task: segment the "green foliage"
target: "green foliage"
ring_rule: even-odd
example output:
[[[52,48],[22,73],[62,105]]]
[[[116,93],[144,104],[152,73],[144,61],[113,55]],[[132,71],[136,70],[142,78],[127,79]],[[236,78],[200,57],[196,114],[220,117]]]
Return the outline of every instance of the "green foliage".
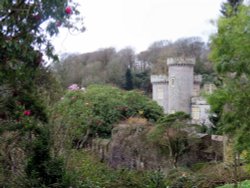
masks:
[[[230,16],[221,16],[218,22],[218,33],[212,36],[211,51],[210,57],[214,63],[222,83],[219,89],[215,94],[211,96],[209,100],[212,106],[212,111],[218,115],[214,117],[215,122],[219,125],[220,132],[228,134],[235,141],[234,146],[235,151],[242,152],[245,150],[249,150],[249,137],[250,121],[249,117],[250,111],[249,105],[250,97],[250,86],[249,82],[250,76],[250,65],[249,61],[250,57],[250,43],[249,27],[250,14],[249,16],[250,6],[240,5],[243,1],[230,1],[231,5],[227,7],[226,13],[230,13]]]
[[[78,151],[74,150],[68,164],[68,173],[67,175],[69,180],[68,187],[73,186],[71,187],[86,188],[98,188],[98,187],[102,188],[104,187],[111,188],[115,187],[120,188],[162,188],[166,187],[165,181],[165,177],[163,176],[162,172],[158,171],[135,171],[124,169],[112,169],[103,163],[101,163],[92,156],[87,153],[82,151]]]
[[[94,187],[92,188],[100,187],[104,187],[111,188],[115,187],[124,188],[157,188],[161,188],[170,187],[174,188],[178,187],[182,188],[199,187],[205,187],[212,188],[222,183],[231,181],[232,177],[232,171],[231,166],[226,166],[225,164],[209,163],[199,164],[195,167],[191,169],[185,168],[179,168],[169,171],[167,175],[165,175],[160,171],[148,171],[144,170],[142,171],[138,171],[123,169],[117,169],[109,168],[106,164],[99,161],[98,157],[91,155],[85,151],[81,150],[71,150],[69,158],[67,165],[67,171],[64,177],[65,182],[64,183],[65,187],[72,187],[85,188]]]
[[[27,187],[58,187],[62,186],[64,171],[64,164],[62,160],[56,158],[52,158],[50,154],[49,139],[50,138],[49,134],[48,129],[40,128],[36,128],[36,139],[27,146],[30,151],[28,158],[28,162],[25,169],[27,176]]]
[[[240,182],[238,183],[239,187],[242,188],[249,188],[250,186],[250,180],[246,180],[242,182]],[[234,188],[234,185],[232,184],[227,184],[225,185],[216,187],[219,188]]]
[[[228,99],[228,92],[222,89],[217,89],[214,93],[209,96],[208,97],[208,102],[211,106],[211,110],[214,114],[215,115],[211,115],[210,118],[211,122],[216,126],[217,132],[218,133],[222,134],[223,132],[223,126],[220,122],[220,119],[222,115],[223,111],[224,104],[225,104]]]
[[[187,123],[188,118],[189,120],[189,115],[186,114],[182,112],[176,112],[178,113],[166,115],[158,119],[157,124],[154,130],[150,133],[149,138],[156,141],[156,142],[161,143],[163,138],[165,134],[165,130],[166,132],[168,128],[169,128],[177,130],[181,130],[180,129],[185,127]],[[163,142],[165,142],[164,140]]]
[[[190,118],[190,116],[189,115],[184,113],[185,112],[175,112],[177,113],[167,115],[160,119],[159,120],[157,123],[161,124],[165,124],[167,126],[172,127],[173,125],[177,125],[177,121],[178,122],[182,122]],[[176,124],[174,124],[175,122]]]
[[[213,188],[226,183],[227,182],[233,182],[233,167],[224,163],[217,163],[211,162],[209,163],[198,163],[194,165],[190,168],[185,168],[185,167],[173,169],[169,171],[166,177],[166,183],[169,187],[174,188],[178,187],[183,188],[181,187],[188,188],[194,187],[201,188]],[[240,170],[242,180],[247,179],[248,179],[249,175],[249,174],[244,171],[242,167]]]
[[[91,136],[110,137],[112,129],[115,123],[133,116],[141,116],[147,118],[148,120],[155,121],[163,115],[163,109],[153,101],[139,92],[133,91],[124,91],[115,87],[100,85],[94,85],[89,87],[84,92],[80,90],[67,92],[65,96],[58,103],[53,110],[52,118],[54,124],[58,126],[58,129],[66,130],[67,134],[70,135],[70,140],[87,139],[86,137]]]
[[[250,38],[248,33],[250,28],[248,28],[250,16],[248,13],[250,8],[246,6],[240,6],[238,14],[229,18],[225,17],[221,17],[218,22],[218,34],[212,36],[211,52],[210,56],[216,66],[217,71],[222,75],[224,75],[228,73],[232,73],[236,74],[236,78],[244,74],[249,75],[250,71],[249,61],[250,57],[249,53],[250,49]]]
[[[132,90],[134,88],[133,83],[133,79],[132,74],[130,68],[128,68],[125,75],[125,84],[124,88],[127,90]]]
[[[149,140],[150,140],[159,145],[163,152],[166,152],[169,156],[173,165],[174,168],[176,168],[179,157],[185,153],[188,150],[189,146],[188,140],[192,137],[188,137],[188,133],[185,129],[189,128],[188,127],[188,123],[187,122],[190,116],[182,112],[176,112],[178,113],[168,115],[163,117],[159,119],[155,128],[150,132],[148,136]]]
[[[68,0],[57,0],[51,1],[47,0],[37,1],[29,1],[23,0],[19,1],[13,0],[2,0],[0,4],[0,86],[0,122],[1,144],[6,146],[1,148],[1,153],[6,153],[1,161],[1,165],[8,174],[4,174],[7,181],[5,186],[13,187],[7,183],[14,183],[14,179],[27,178],[27,182],[37,182],[29,186],[34,187],[38,187],[59,182],[62,175],[60,169],[61,163],[52,158],[50,152],[49,136],[44,132],[48,131],[47,123],[48,123],[47,109],[46,105],[53,103],[52,100],[58,97],[51,92],[57,90],[52,86],[56,86],[55,82],[48,72],[43,66],[43,54],[50,58],[57,59],[53,52],[53,47],[50,42],[50,37],[56,35],[59,31],[56,23],[60,22],[61,26],[71,29],[76,27],[72,23],[73,17],[65,13],[65,9],[68,3]],[[73,13],[79,20],[77,8],[77,4],[72,2]],[[18,166],[10,161],[19,157],[22,160]],[[19,155],[14,157],[10,150],[19,151]],[[27,143],[31,146],[28,150],[26,146]]]
[[[175,169],[171,169],[166,178],[166,182],[169,187],[172,188],[185,188],[198,187],[202,187],[198,185],[200,184],[199,183],[198,179],[193,172],[188,169],[184,168],[179,168]]]
[[[135,91],[128,91],[130,92],[126,92],[124,96],[125,103],[127,104],[128,108],[126,114],[127,117],[133,116],[140,115],[153,122],[155,122],[160,118],[163,116],[163,109],[154,101],[150,99],[141,92]]]
[[[243,0],[227,0],[227,2],[224,2],[222,5],[222,6],[221,10],[220,10],[223,15],[223,16],[228,17],[232,16],[238,13],[238,9],[239,7],[243,2]]]
[[[150,75],[150,71],[148,70],[140,72],[134,72],[133,75],[133,79],[134,87],[141,90],[145,91],[147,94],[151,95],[152,89],[151,90]]]
[[[1,1],[0,6],[2,7],[0,11],[0,32],[1,30],[0,39],[0,84],[1,86],[0,91],[1,95],[0,102],[1,119],[12,119],[16,120],[13,114],[18,107],[17,103],[22,103],[26,108],[30,109],[35,117],[43,121],[46,121],[43,105],[40,103],[41,99],[38,93],[37,81],[43,71],[42,62],[43,64],[43,55],[42,50],[46,52],[46,55],[50,58],[56,58],[53,52],[53,48],[47,37],[58,33],[58,28],[54,25],[58,21],[62,22],[62,25],[68,28],[75,27],[70,24],[70,19],[69,15],[65,14],[64,10],[67,4],[67,0],[61,1],[15,1],[10,1]],[[48,33],[46,33],[39,27],[45,22],[49,22],[47,29]],[[74,14],[78,15],[79,13],[74,6]],[[53,28],[49,25],[54,24]]]

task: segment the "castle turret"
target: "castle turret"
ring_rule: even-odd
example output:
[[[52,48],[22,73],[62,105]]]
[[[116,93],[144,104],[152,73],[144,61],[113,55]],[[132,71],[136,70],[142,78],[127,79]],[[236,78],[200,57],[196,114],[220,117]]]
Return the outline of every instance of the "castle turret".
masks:
[[[163,107],[165,113],[168,113],[168,106],[167,102],[168,94],[168,87],[167,83],[168,81],[167,76],[163,75],[151,75],[151,81],[153,88],[153,100],[155,100],[159,105]]]
[[[168,113],[174,113],[178,111],[181,111],[186,113],[189,114],[191,113],[191,99],[193,91],[194,75],[194,69],[195,59],[193,58],[182,58],[178,57],[180,58],[171,58],[167,59],[168,71],[168,82],[169,80],[168,89]]]

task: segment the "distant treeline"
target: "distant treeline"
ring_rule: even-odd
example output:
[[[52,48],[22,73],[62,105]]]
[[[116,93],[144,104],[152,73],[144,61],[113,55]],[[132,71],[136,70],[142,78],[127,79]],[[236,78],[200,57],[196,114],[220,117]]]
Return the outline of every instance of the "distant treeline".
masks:
[[[192,57],[196,58],[195,73],[198,74],[202,74],[205,82],[212,81],[214,76],[212,73],[214,73],[211,62],[208,61],[209,45],[197,37],[191,37],[189,38],[183,38],[173,42],[163,40],[155,42],[145,51],[136,54],[133,48],[125,48],[119,51],[114,48],[104,48],[93,52],[80,54],[64,54],[59,63],[55,63],[52,65],[53,69],[58,76],[63,86],[66,87],[73,83],[76,83],[81,86],[85,87],[91,84],[102,84],[102,83],[115,85],[121,88],[128,89],[138,89],[143,90],[147,93],[151,93],[150,76],[152,74],[167,74],[167,69],[166,60],[170,57]]]

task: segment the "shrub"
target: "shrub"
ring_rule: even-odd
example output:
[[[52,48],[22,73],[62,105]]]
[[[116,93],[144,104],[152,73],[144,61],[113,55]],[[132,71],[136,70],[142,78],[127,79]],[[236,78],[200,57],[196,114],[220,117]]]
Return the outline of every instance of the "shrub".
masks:
[[[36,136],[36,140],[29,144],[29,148],[30,152],[28,157],[28,161],[25,170],[27,177],[27,179],[25,183],[27,188],[28,187],[51,187],[62,186],[63,180],[63,176],[65,172],[64,169],[64,161],[61,159],[53,157],[51,157],[50,150],[50,139],[49,141],[50,136],[48,130],[40,127],[35,129],[37,130],[35,132]]]
[[[138,171],[123,169],[112,169],[103,163],[101,163],[92,155],[88,153],[81,150],[74,150],[68,164],[68,177],[71,178],[71,183],[68,184],[68,187],[89,188],[96,188],[100,187],[113,188],[164,188],[166,187],[163,174],[159,171]]]
[[[239,188],[249,188],[250,186],[250,180],[246,180],[242,182],[240,182],[237,184],[241,187]],[[232,188],[235,186],[232,184],[227,184],[222,186],[216,187],[219,188]]]
[[[168,115],[163,117],[159,119],[156,126],[150,131],[148,135],[148,139],[159,146],[164,153],[166,152],[169,156],[174,168],[178,167],[177,166],[178,160],[185,152],[189,150],[192,144],[194,144],[192,137],[191,137],[185,129],[187,129],[188,125],[187,123],[189,119],[189,115],[186,114],[182,112],[176,112],[178,113]]]
[[[86,138],[90,136],[109,137],[114,124],[130,117],[139,116],[155,122],[159,117],[163,116],[163,111],[161,107],[157,105],[158,104],[137,91],[125,91],[112,86],[98,85],[93,85],[88,87],[86,91],[77,90],[73,91],[68,91],[64,97],[57,103],[52,112],[52,123],[56,125],[56,128],[61,130],[64,135],[70,135],[70,140],[81,141],[86,141]]]

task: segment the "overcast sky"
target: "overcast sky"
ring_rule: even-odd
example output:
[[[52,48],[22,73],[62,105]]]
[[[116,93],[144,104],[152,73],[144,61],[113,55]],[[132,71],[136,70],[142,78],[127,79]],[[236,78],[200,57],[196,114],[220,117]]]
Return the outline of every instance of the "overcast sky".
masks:
[[[136,53],[147,49],[149,45],[158,40],[169,40],[174,41],[180,38],[194,36],[201,36],[206,42],[210,34],[215,31],[215,27],[209,22],[212,20],[216,20],[220,14],[219,10],[223,0],[75,0],[81,4],[80,11],[83,16],[86,29],[85,33],[80,33],[73,35],[69,32],[63,29],[60,34],[53,41],[56,48],[56,52],[60,54],[65,53],[82,53],[89,52],[108,47],[114,47],[118,50],[129,46],[135,49]]]

